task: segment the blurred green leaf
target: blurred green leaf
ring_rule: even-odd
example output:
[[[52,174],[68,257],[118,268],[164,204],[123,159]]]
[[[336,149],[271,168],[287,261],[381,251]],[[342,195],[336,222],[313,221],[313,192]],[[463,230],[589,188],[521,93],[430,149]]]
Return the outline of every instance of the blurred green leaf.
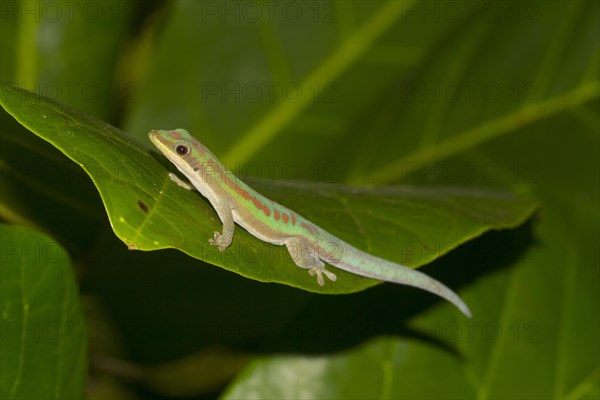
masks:
[[[61,101],[100,118],[114,120],[120,115],[123,106],[135,101],[135,92],[138,85],[129,76],[125,76],[118,62],[121,53],[125,51],[127,35],[133,32],[142,19],[137,0],[123,2],[118,0],[73,2],[66,0],[48,2],[40,1],[17,0],[2,3],[2,23],[0,27],[0,81],[12,82],[39,95]],[[16,123],[12,117],[2,110],[0,114],[0,164],[3,189],[0,194],[0,214],[7,220],[35,227],[50,234],[68,248],[74,257],[92,244],[104,222],[101,203],[93,186],[82,170],[73,164],[56,149],[28,132]]]
[[[7,399],[78,399],[82,397],[87,376],[86,352],[88,331],[81,310],[76,282],[67,251],[50,238],[31,229],[0,224],[2,267],[1,271],[2,343],[0,350],[1,367],[0,377],[1,397]]]
[[[136,22],[137,1],[122,2],[117,0],[72,2],[67,0],[60,0],[52,2],[17,0],[4,3],[2,10],[0,78],[2,82],[13,82],[40,95],[67,103],[85,112],[106,119],[117,114],[120,104],[134,101],[137,84],[133,82],[122,82],[115,79],[115,66],[127,32],[133,28]]]
[[[0,194],[0,215],[11,222],[34,227],[49,234],[69,249],[74,258],[95,242],[99,227],[105,224],[105,214],[96,190],[86,173],[51,145],[28,131],[23,126],[13,127],[4,126],[0,135],[0,171],[2,180]],[[0,109],[2,116],[17,123],[4,109]]]
[[[273,356],[256,358],[223,394],[222,399],[317,399],[340,398],[365,399],[433,398],[473,398],[475,394],[462,373],[461,368],[463,363],[451,354],[443,351],[419,341],[409,341],[393,338],[378,338],[354,350],[330,356]],[[446,372],[432,385],[430,375],[423,373],[423,368],[427,369],[433,366]],[[415,354],[421,357],[416,359]]]
[[[197,134],[201,141],[218,154],[227,165],[268,162],[281,164],[274,171],[281,178],[281,165],[290,164],[290,156],[306,170],[321,154],[327,161],[332,155],[319,152],[325,145],[339,142],[356,128],[349,117],[372,113],[372,105],[384,100],[383,94],[395,87],[398,77],[408,73],[436,50],[431,43],[447,34],[456,24],[436,23],[423,30],[418,20],[407,17],[412,5],[404,1],[380,2],[296,2],[236,4],[179,1],[171,3],[170,12],[164,23],[163,34],[156,43],[154,62],[148,67],[148,79],[140,89],[139,99],[125,119],[126,130],[139,137],[151,129],[179,126]],[[256,9],[259,16],[257,22],[246,16]],[[351,156],[358,152],[357,147],[343,156]],[[181,54],[186,54],[185,62],[178,62]],[[368,128],[354,134],[367,135]]]
[[[221,229],[215,213],[207,202],[200,199],[196,193],[183,190],[171,181],[163,167],[127,135],[104,123],[60,104],[24,91],[13,85],[4,85],[2,90],[3,107],[30,130],[51,143],[84,168],[96,185],[104,202],[114,231],[131,249],[148,250],[171,247],[256,280],[280,282],[318,292],[341,293],[360,290],[372,285],[374,281],[344,273],[336,283],[322,288],[304,271],[295,266],[283,247],[277,253],[239,228],[232,246],[223,255],[206,242],[214,230]],[[262,193],[291,206],[352,243],[363,242],[365,249],[409,265],[419,265],[432,260],[487,230],[513,227],[523,222],[534,211],[534,204],[507,193],[469,189],[449,189],[387,188],[358,190],[337,185],[298,184],[294,185],[262,185]],[[398,252],[398,242],[389,240],[396,235],[402,237],[401,245],[411,249]]]

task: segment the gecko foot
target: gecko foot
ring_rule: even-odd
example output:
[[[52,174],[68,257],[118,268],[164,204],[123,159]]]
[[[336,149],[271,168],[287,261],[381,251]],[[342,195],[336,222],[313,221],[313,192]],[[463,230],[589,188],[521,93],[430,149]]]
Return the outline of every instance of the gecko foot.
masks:
[[[323,274],[324,274],[332,281],[336,281],[337,278],[335,274],[327,270],[322,266],[317,266],[319,267],[314,267],[309,269],[308,271],[311,276],[317,276],[317,281],[320,286],[324,286],[325,282],[324,281]]]
[[[218,248],[220,252],[224,252],[227,246],[223,243],[221,232],[215,231],[213,237],[208,240],[210,245],[218,247]]]

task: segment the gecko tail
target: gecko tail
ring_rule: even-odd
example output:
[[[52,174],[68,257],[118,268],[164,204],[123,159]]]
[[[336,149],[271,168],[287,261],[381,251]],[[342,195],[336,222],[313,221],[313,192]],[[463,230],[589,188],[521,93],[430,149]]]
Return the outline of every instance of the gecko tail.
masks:
[[[461,298],[452,290],[437,280],[415,269],[380,258],[361,251],[357,249],[353,248],[339,260],[333,260],[328,262],[340,269],[359,275],[379,280],[386,281],[411,286],[422,289],[439,296],[450,302],[458,308],[468,318],[472,317],[471,311]]]

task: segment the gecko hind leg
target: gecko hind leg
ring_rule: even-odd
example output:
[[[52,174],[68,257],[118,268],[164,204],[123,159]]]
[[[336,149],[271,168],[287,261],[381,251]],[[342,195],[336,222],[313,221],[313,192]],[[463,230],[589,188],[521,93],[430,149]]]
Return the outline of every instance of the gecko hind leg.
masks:
[[[294,237],[287,240],[285,244],[294,262],[300,267],[308,270],[309,274],[312,276],[317,276],[317,281],[320,286],[324,286],[325,282],[323,276],[324,275],[332,281],[336,281],[337,278],[335,274],[325,269],[325,264],[319,259],[317,251],[313,248],[311,243],[306,238],[300,237]]]

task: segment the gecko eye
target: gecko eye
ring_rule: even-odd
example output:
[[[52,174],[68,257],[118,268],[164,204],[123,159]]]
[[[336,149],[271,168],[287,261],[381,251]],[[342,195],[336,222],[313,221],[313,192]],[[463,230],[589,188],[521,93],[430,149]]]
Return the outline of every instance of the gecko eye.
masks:
[[[189,148],[187,146],[180,144],[178,145],[177,145],[175,149],[177,153],[177,154],[182,156],[187,154],[189,152]]]

